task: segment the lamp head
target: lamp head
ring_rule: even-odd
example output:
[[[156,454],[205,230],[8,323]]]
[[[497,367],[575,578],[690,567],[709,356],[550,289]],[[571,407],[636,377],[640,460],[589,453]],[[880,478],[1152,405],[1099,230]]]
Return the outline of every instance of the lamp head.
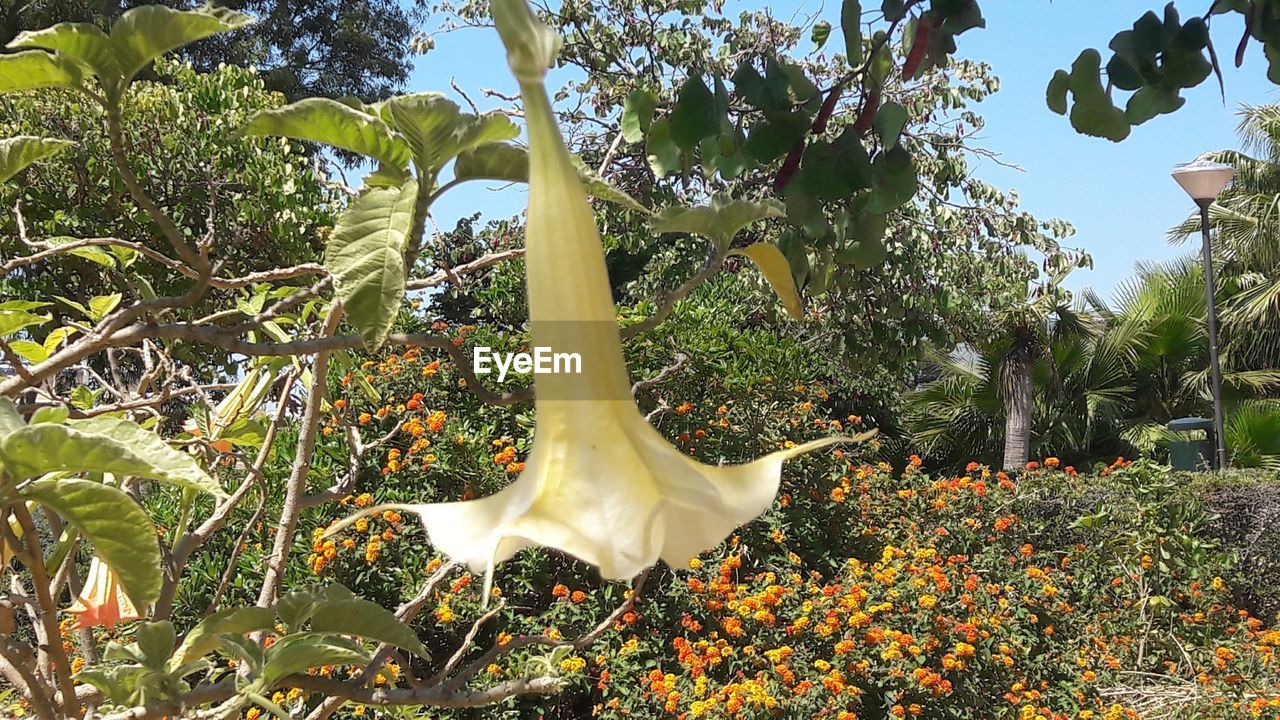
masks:
[[[1176,182],[1200,205],[1206,205],[1212,203],[1228,185],[1234,177],[1235,171],[1232,166],[1205,160],[1199,160],[1177,167],[1172,174]]]

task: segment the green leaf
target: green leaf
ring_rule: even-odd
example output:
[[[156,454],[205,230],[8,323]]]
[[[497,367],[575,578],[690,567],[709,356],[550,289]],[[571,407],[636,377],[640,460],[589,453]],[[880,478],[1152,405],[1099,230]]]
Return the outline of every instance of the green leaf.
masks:
[[[114,87],[119,84],[122,74],[114,46],[109,36],[98,27],[88,23],[63,22],[40,30],[22,32],[10,43],[9,47],[27,47],[42,48],[56,52],[61,57],[71,61],[95,74],[104,86]]]
[[[446,164],[464,151],[488,143],[512,139],[519,135],[519,130],[506,115],[496,112],[487,113],[479,116],[461,112],[457,104],[439,93],[420,93],[390,98],[384,105],[395,129],[405,136],[413,153],[416,164],[426,176],[434,175]]]
[[[812,27],[810,39],[815,45],[815,50],[820,49],[825,45],[831,33],[832,27],[830,23],[826,21],[819,21]]]
[[[91,390],[83,385],[79,385],[71,391],[70,402],[73,407],[83,410],[87,410],[93,408],[96,403],[98,398],[105,392],[105,388],[100,388],[97,390]]]
[[[1125,112],[1114,106],[1108,98],[1097,99],[1077,100],[1073,106],[1070,115],[1071,124],[1079,132],[1086,135],[1105,138],[1119,143],[1130,135],[1131,126]]]
[[[235,30],[253,22],[248,16],[228,9],[208,6],[195,10],[176,10],[160,5],[145,5],[125,11],[112,26],[111,38],[120,72],[126,82],[145,66],[165,53],[215,34]]]
[[[886,20],[891,22],[898,21],[905,17],[907,12],[907,5],[905,0],[883,0],[882,5],[882,12]]]
[[[147,667],[153,670],[161,670],[165,667],[173,652],[176,639],[176,631],[171,621],[163,621],[142,623],[136,631],[135,639]]]
[[[395,320],[403,301],[406,273],[403,255],[411,226],[418,185],[411,179],[400,188],[370,188],[359,194],[337,220],[325,251],[325,266],[333,277],[337,295],[349,320],[359,331],[367,348],[372,349],[381,345]]]
[[[309,620],[318,605],[326,599],[324,593],[318,589],[310,589],[291,592],[280,598],[277,604],[276,611],[288,633],[297,632],[300,627]]]
[[[791,100],[788,94],[789,80],[776,59],[768,57],[765,63],[765,75],[761,76],[749,60],[743,60],[731,77],[736,90],[750,105],[767,112],[780,112],[790,110]]]
[[[1127,122],[1132,125],[1140,125],[1159,115],[1175,112],[1185,104],[1185,98],[1180,97],[1176,89],[1168,89],[1161,86],[1146,86],[1141,88],[1130,97],[1124,113]]]
[[[90,299],[88,308],[90,320],[99,321],[104,318],[118,306],[122,299],[122,293],[114,293],[114,294],[103,296],[97,296]]]
[[[52,315],[43,315],[30,312],[30,310],[45,306],[47,303],[24,304],[20,301],[0,304],[0,337],[6,337],[14,334],[27,327],[43,324],[52,320]]]
[[[324,602],[315,609],[311,618],[311,631],[356,636],[392,645],[412,652],[422,657],[428,657],[428,651],[411,628],[398,620],[394,614],[376,603],[358,597]]]
[[[792,273],[790,264],[779,248],[771,243],[760,242],[741,249],[735,249],[729,254],[746,256],[756,264],[793,319],[797,321],[803,321],[804,317],[803,305],[799,296]]]
[[[297,139],[322,143],[368,156],[395,168],[405,168],[412,153],[409,144],[380,118],[369,115],[340,102],[324,98],[309,98],[277,109],[263,110],[253,116],[242,132],[251,136],[278,135]]]
[[[45,339],[41,345],[46,355],[51,355],[58,350],[65,341],[72,335],[78,331],[76,328],[63,326],[53,330]]]
[[[833,141],[819,140],[811,143],[806,147],[802,160],[801,183],[805,192],[823,200],[832,201],[845,199],[859,190],[871,187],[874,178],[872,164],[857,132],[850,126]]]
[[[20,491],[22,497],[35,501],[57,513],[92,543],[98,556],[114,571],[125,592],[140,609],[155,601],[159,594],[161,582],[161,558],[155,529],[145,511],[129,496],[117,488],[97,482],[71,478],[34,481]],[[41,425],[42,429],[59,428],[53,425]],[[9,436],[4,443],[6,447],[13,436]]]
[[[1070,76],[1066,71],[1058,69],[1055,73],[1049,83],[1046,93],[1047,106],[1055,113],[1061,115],[1066,115],[1068,109],[1067,98],[1070,82]]]
[[[51,54],[42,50],[30,50],[11,54],[0,54],[0,94],[17,91],[45,88],[68,88],[72,89],[81,87],[82,75],[78,66],[66,58]]]
[[[13,401],[10,398],[0,397],[0,440],[12,433],[25,427],[25,424]]]
[[[53,295],[54,298],[71,308],[74,309],[87,318],[91,316],[91,311],[84,305],[74,300],[58,295]]]
[[[202,620],[186,634],[182,642],[169,661],[168,668],[171,672],[210,653],[221,646],[223,641],[222,636],[242,636],[250,632],[267,631],[273,629],[275,622],[275,612],[269,608],[251,607],[221,609]]]
[[[98,245],[80,246],[64,251],[69,254],[80,257],[108,268],[125,268],[132,264],[138,257],[138,252],[131,248],[120,245],[110,244],[104,248]],[[54,236],[43,239],[40,243],[53,249],[58,249],[81,242],[80,238],[68,236]]]
[[[621,119],[621,131],[625,140],[630,143],[637,143],[643,140],[653,121],[653,116],[657,106],[658,98],[653,92],[646,90],[634,90],[629,94],[624,103]]]
[[[667,116],[653,120],[647,137],[646,148],[647,161],[651,169],[659,179],[675,173],[679,171],[681,166],[681,153],[680,149],[671,138],[670,120]]]
[[[658,233],[685,232],[701,236],[713,241],[722,253],[728,247],[737,233],[753,223],[769,218],[784,217],[785,209],[782,203],[769,198],[759,202],[732,199],[725,195],[721,194],[713,197],[709,205],[692,208],[678,207],[667,207],[651,221],[652,230]]]
[[[889,101],[881,105],[873,121],[873,126],[881,140],[883,146],[886,150],[890,150],[897,146],[903,130],[908,120],[907,112],[903,106],[895,102]]]
[[[862,63],[863,57],[861,22],[861,5],[859,0],[844,0],[841,7],[841,26],[844,37],[846,49],[846,56],[850,65],[856,67]]]
[[[1070,114],[1071,125],[1079,132],[1088,135],[1105,138],[1118,142],[1126,138],[1131,130],[1130,124],[1123,111],[1114,106],[1101,84],[1100,73],[1101,58],[1097,50],[1087,49],[1082,51],[1072,66],[1069,85],[1075,101]]]
[[[805,112],[765,112],[765,120],[753,125],[748,135],[744,148],[748,155],[762,163],[767,163],[783,156],[802,140],[809,129],[811,122],[810,117]]]
[[[363,185],[367,187],[400,187],[412,176],[408,168],[400,168],[379,164],[376,170],[363,176]]]
[[[57,424],[61,424],[66,421],[69,416],[69,411],[65,406],[58,405],[38,408],[30,417],[29,424],[48,423]]]
[[[903,147],[899,146],[886,152],[882,152],[873,163],[873,189],[866,210],[871,213],[884,214],[911,201],[918,189],[918,183],[915,165],[910,154]]]
[[[651,215],[652,211],[623,190],[610,183],[593,170],[585,165],[579,157],[574,156],[573,160],[584,189],[592,197],[619,205],[646,215]]]
[[[0,441],[0,460],[10,472],[22,478],[37,477],[49,472],[100,472],[146,478],[223,497],[225,493],[191,456],[171,447],[156,434],[128,420],[105,417],[69,421],[66,425],[30,425],[10,434]]]
[[[686,151],[694,149],[703,138],[714,135],[719,131],[720,119],[716,110],[715,96],[699,74],[688,78],[678,91],[676,103],[669,117],[671,138],[677,147]]]
[[[27,136],[14,136],[0,141],[0,182],[5,182],[34,162],[54,155],[74,143],[65,140]]]
[[[267,650],[259,679],[265,687],[270,687],[277,681],[292,674],[304,672],[309,669],[329,665],[367,664],[372,657],[356,642],[340,636],[312,632],[286,635]]]
[[[834,254],[834,260],[841,265],[851,265],[859,269],[867,269],[878,265],[883,262],[887,255],[884,239],[887,228],[887,216],[883,214],[875,214],[862,212],[846,220],[843,234],[852,244]]]
[[[455,180],[470,180],[474,179],[519,182],[527,182],[529,173],[528,153],[525,149],[505,142],[492,142],[468,149],[459,154],[453,168]]]
[[[27,340],[12,340],[8,342],[11,349],[30,364],[37,364],[43,362],[48,358],[48,354],[40,343]]]

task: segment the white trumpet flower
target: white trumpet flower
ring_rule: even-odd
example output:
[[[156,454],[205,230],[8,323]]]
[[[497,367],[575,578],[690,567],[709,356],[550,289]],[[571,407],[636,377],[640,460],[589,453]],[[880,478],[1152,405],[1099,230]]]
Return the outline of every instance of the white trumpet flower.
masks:
[[[676,568],[723,541],[733,530],[769,509],[777,492],[784,460],[821,447],[855,438],[833,437],[786,449],[743,465],[715,466],[700,463],[675,448],[650,426],[633,401],[600,236],[578,173],[556,125],[542,79],[558,51],[559,38],[534,16],[524,0],[494,0],[491,7],[522,94],[528,126],[530,163],[525,260],[533,346],[580,355],[580,374],[537,374],[534,442],[525,467],[514,484],[491,496],[470,501],[398,506],[421,516],[434,547],[478,572],[491,573],[494,565],[531,546],[557,548],[597,567],[606,579],[630,579],[661,559]]]

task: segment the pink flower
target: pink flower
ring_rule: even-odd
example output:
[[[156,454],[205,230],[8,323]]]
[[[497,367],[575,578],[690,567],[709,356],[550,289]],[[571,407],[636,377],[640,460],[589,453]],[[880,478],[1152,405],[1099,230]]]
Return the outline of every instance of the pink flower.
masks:
[[[123,621],[141,619],[138,611],[122,589],[115,574],[108,565],[95,556],[92,561],[82,592],[68,612],[78,616],[73,629],[87,628],[101,625],[112,631],[115,624]]]

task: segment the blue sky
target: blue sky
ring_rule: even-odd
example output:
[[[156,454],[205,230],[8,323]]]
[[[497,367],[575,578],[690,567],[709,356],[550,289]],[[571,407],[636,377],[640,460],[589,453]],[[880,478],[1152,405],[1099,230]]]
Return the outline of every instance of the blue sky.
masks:
[[[1243,26],[1231,16],[1215,17],[1213,36],[1223,63],[1226,85],[1225,105],[1214,80],[1186,93],[1187,103],[1177,114],[1153,119],[1120,144],[1075,134],[1066,119],[1049,112],[1044,103],[1045,85],[1055,69],[1068,67],[1083,47],[1105,48],[1114,33],[1129,27],[1144,11],[1163,7],[1157,0],[983,0],[988,27],[959,37],[959,56],[989,62],[1002,83],[1000,92],[976,107],[988,122],[979,142],[1022,170],[1009,169],[990,161],[974,161],[977,176],[1000,187],[1017,190],[1026,209],[1042,217],[1059,217],[1074,223],[1078,234],[1067,242],[1092,253],[1096,269],[1074,273],[1068,284],[1075,289],[1090,285],[1106,297],[1130,274],[1136,261],[1167,259],[1196,250],[1194,245],[1170,246],[1164,233],[1195,208],[1169,175],[1174,165],[1194,159],[1201,152],[1236,146],[1237,109],[1241,103],[1260,104],[1280,99],[1265,77],[1266,61],[1252,48],[1239,71],[1231,60]],[[480,94],[481,87],[515,93],[495,33],[487,30],[465,30],[437,38],[437,48],[418,60],[408,89],[448,91],[451,78],[483,108],[495,106]],[[515,214],[525,199],[518,187],[497,191],[471,185],[445,195],[437,206],[437,222],[449,228],[458,216],[481,208],[489,218]],[[816,12],[838,24],[839,2],[793,1],[770,4],[779,18]],[[761,4],[727,1],[724,10],[728,17]],[[1206,2],[1178,2],[1184,13],[1203,12]]]

